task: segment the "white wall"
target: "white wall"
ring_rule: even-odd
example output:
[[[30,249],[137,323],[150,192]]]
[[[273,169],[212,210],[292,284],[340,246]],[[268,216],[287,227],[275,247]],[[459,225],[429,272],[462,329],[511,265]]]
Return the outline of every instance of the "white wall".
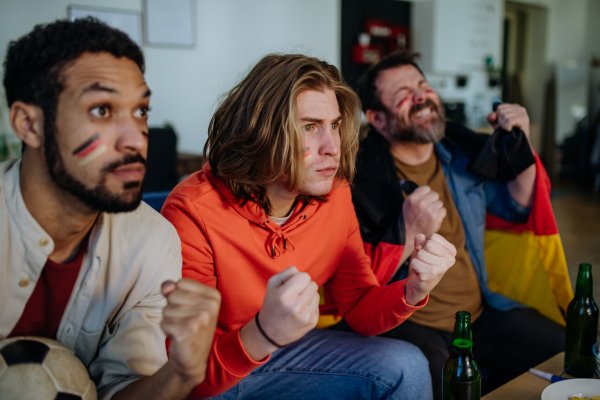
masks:
[[[179,135],[179,147],[180,151],[200,153],[207,138],[206,132],[219,95],[230,89],[249,68],[264,55],[270,52],[299,52],[321,58],[339,67],[341,54],[340,43],[341,0],[196,0],[197,46],[192,50],[168,48],[144,47],[147,65],[146,78],[152,91],[150,125],[161,125],[168,120],[174,125]],[[48,22],[61,18],[66,18],[68,4],[142,10],[142,0],[0,0],[0,53],[4,59],[8,43],[30,31],[35,24]],[[2,91],[2,102],[5,108],[5,99]]]
[[[548,11],[548,30],[546,38],[547,44],[546,61],[550,62],[554,62],[562,60],[566,58],[575,58],[582,59],[587,56],[587,47],[588,41],[587,34],[588,14],[590,10],[589,5],[599,0],[511,0],[512,2],[546,7]],[[600,15],[595,15],[595,20],[597,24]]]
[[[490,127],[484,118],[492,109],[493,101],[500,98],[501,92],[499,87],[488,87],[488,75],[485,68],[486,56],[492,56],[495,67],[501,65],[503,0],[421,0],[413,3],[411,13],[411,32],[413,39],[413,49],[423,55],[420,64],[433,88],[444,101],[459,101],[464,103],[467,123],[470,127],[478,129]],[[466,76],[468,79],[466,87],[456,87],[456,75]]]

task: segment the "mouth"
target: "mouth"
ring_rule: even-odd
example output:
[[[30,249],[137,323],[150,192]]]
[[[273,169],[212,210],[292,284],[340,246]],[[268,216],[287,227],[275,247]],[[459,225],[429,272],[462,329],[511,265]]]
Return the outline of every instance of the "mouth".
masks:
[[[111,171],[110,173],[121,179],[125,181],[141,181],[144,179],[146,168],[142,163],[137,162],[135,163],[127,164],[119,167]]]
[[[331,166],[333,167],[328,167],[316,170],[317,174],[318,174],[325,177],[330,177],[335,175],[337,171],[338,167],[336,166]]]
[[[433,110],[429,107],[427,107],[423,109],[414,114],[413,113],[412,119],[417,121],[423,119],[425,119],[433,113]]]

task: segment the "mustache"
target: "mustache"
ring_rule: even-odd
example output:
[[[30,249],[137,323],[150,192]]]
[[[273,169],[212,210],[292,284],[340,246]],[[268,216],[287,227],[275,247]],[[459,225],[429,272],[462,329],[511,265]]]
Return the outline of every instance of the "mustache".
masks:
[[[439,111],[438,107],[432,100],[428,99],[423,103],[413,105],[410,110],[409,115],[411,117],[420,111],[425,108],[430,108],[439,115]]]
[[[122,160],[118,160],[111,163],[104,167],[103,170],[106,173],[110,172],[120,167],[128,164],[139,163],[143,164],[145,167],[147,164],[147,160],[138,153],[134,154],[129,154],[125,156]]]

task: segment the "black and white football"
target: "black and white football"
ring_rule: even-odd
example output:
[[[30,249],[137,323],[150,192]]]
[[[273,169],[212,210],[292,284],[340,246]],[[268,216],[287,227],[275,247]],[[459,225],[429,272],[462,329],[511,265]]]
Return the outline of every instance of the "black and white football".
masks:
[[[0,399],[39,400],[97,400],[97,395],[95,386],[83,364],[73,352],[58,342],[50,339],[37,337],[16,337],[0,340]]]

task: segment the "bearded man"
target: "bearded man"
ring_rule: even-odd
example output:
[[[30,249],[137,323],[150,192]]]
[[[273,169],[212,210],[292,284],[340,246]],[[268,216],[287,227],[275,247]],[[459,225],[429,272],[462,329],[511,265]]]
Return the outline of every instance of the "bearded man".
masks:
[[[181,245],[174,227],[141,200],[141,185],[144,178],[148,143],[147,113],[151,94],[143,76],[144,59],[140,48],[124,33],[93,19],[85,19],[40,25],[18,40],[10,43],[5,62],[4,81],[12,128],[25,147],[21,158],[0,164],[0,337],[37,336],[55,339],[73,351],[81,359],[95,383],[99,399],[183,399],[204,379],[207,358],[215,328],[220,301],[219,292],[191,280],[181,280]],[[167,336],[172,339],[169,361],[164,346]]]
[[[457,252],[456,263],[431,292],[428,305],[417,311],[403,324],[383,335],[410,342],[418,346],[428,358],[436,399],[441,399],[442,369],[451,349],[454,316],[457,311],[468,311],[472,314],[474,342],[474,357],[484,369],[483,394],[491,390],[564,349],[564,329],[537,312],[489,290],[484,255],[484,237],[486,211],[508,221],[527,221],[534,198],[535,166],[517,157],[521,167],[517,177],[507,182],[495,179],[485,179],[470,172],[471,159],[467,150],[480,138],[465,127],[445,121],[443,106],[416,63],[414,53],[400,52],[383,59],[367,71],[360,81],[358,91],[370,129],[359,150],[353,200],[364,240],[372,243],[372,257],[393,259],[395,263],[387,270],[376,271],[381,283],[392,282],[405,277],[408,271],[400,267],[413,251],[414,233],[439,234],[455,245]],[[487,119],[493,127],[509,131],[519,127],[524,133],[523,144],[530,155],[528,114],[522,106],[502,103]]]

